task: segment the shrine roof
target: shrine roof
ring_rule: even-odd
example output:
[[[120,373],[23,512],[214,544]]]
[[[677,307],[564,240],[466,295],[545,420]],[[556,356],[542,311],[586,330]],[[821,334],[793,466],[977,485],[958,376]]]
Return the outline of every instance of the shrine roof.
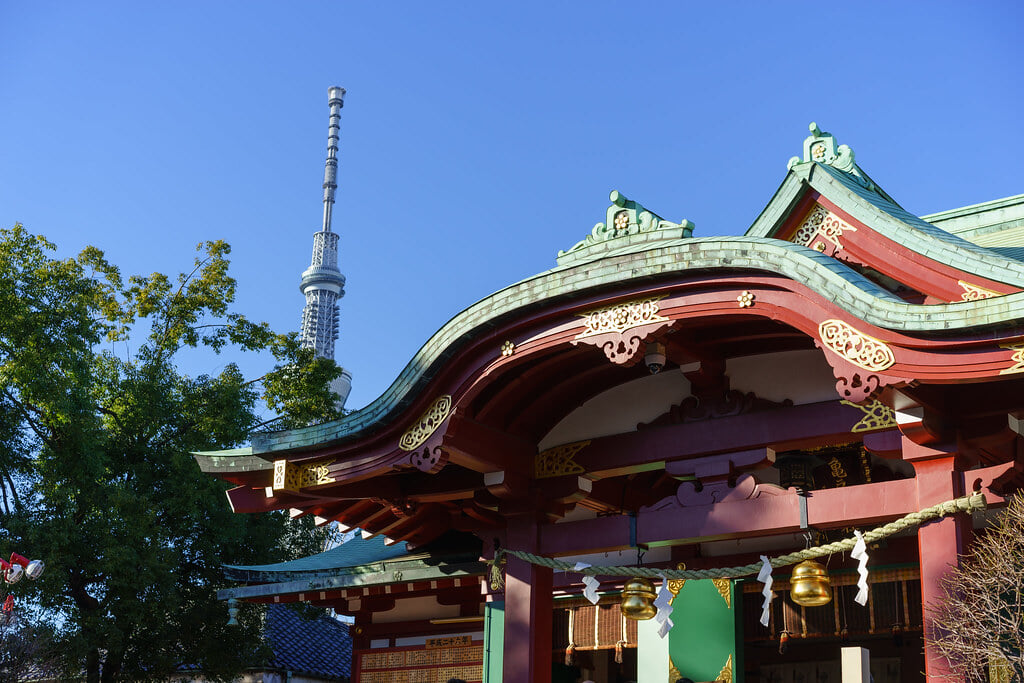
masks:
[[[270,605],[266,614],[265,639],[272,652],[266,663],[266,667],[303,675],[313,675],[331,680],[348,681],[350,675],[352,659],[352,642],[347,625],[327,616],[321,616],[315,619],[306,619],[297,611],[285,605]]]
[[[381,535],[366,540],[358,537],[322,553],[291,561],[267,565],[238,566],[228,565],[223,566],[226,579],[252,584],[218,591],[218,599],[250,599],[308,591],[320,591],[482,575],[487,567],[480,559],[480,541],[460,532],[449,532],[412,552],[404,541],[388,546]]]
[[[223,565],[227,578],[239,580],[251,580],[258,575],[265,575],[266,580],[279,580],[281,575],[306,574],[316,574],[322,572],[336,573],[341,571],[363,568],[405,556],[409,557],[419,557],[422,553],[410,554],[407,543],[402,542],[387,546],[383,537],[379,536],[368,539],[357,536],[347,542],[323,552],[295,560],[263,565],[238,566],[234,565]]]
[[[914,252],[972,274],[1024,288],[1024,266],[1017,260],[946,230],[908,212],[876,187],[863,184],[856,176],[831,166],[812,162],[794,166],[773,199],[747,232],[750,237],[770,237],[779,227],[787,209],[807,186],[819,192],[842,209],[883,236]]]
[[[1024,261],[1024,194],[1022,194],[939,213],[923,216],[922,219],[955,235],[1009,258]]]
[[[559,254],[557,267],[504,288],[458,313],[425,343],[385,392],[367,406],[335,422],[276,433],[253,435],[251,448],[195,454],[203,470],[214,474],[266,468],[275,456],[366,436],[408,407],[445,364],[472,340],[490,335],[505,322],[572,299],[635,285],[706,275],[765,272],[785,277],[823,296],[854,317],[881,328],[912,335],[975,333],[1024,321],[1024,292],[970,301],[921,304],[907,302],[867,278],[847,264],[808,247],[774,237],[802,199],[814,191],[880,235],[931,260],[997,282],[1024,289],[1024,263],[1015,259],[1024,254],[1024,240],[1016,241],[1024,232],[1024,195],[929,216],[934,224],[903,209],[853,162],[853,152],[812,124],[802,160],[795,156],[779,189],[743,236],[692,237],[692,222],[670,223],[614,191],[606,222],[597,224],[588,238]],[[828,151],[818,162],[819,147]]]

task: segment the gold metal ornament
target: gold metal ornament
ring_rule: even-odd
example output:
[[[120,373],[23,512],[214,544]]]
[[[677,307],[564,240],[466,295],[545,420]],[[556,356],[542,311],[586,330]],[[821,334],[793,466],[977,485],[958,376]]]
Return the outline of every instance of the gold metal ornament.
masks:
[[[621,610],[624,617],[634,620],[647,620],[653,618],[658,611],[653,604],[657,594],[654,585],[650,580],[640,577],[635,577],[630,579],[624,584],[621,603]]]
[[[791,579],[791,599],[797,604],[803,606],[820,606],[829,603],[833,598],[827,571],[823,565],[812,560],[806,560],[795,566]]]

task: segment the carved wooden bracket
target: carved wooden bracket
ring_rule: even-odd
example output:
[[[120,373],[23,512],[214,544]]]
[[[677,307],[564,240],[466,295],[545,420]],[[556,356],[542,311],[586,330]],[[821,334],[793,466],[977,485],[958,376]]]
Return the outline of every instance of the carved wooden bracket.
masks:
[[[644,353],[644,343],[662,334],[674,325],[675,321],[659,315],[658,297],[628,302],[592,311],[584,315],[585,321],[585,330],[573,339],[572,344],[584,343],[603,350],[609,361],[618,365],[631,366],[640,360]]]
[[[443,446],[443,431],[439,431],[412,450],[408,452],[408,456],[400,464],[410,465],[426,473],[433,474],[437,473],[447,464],[449,457]]]
[[[863,335],[841,321],[830,320],[821,324],[821,339],[815,339],[815,345],[824,350],[825,359],[833,369],[837,392],[840,398],[855,404],[861,404],[875,400],[885,387],[910,382],[907,378],[893,377],[879,373],[895,364],[891,349],[882,342]]]
[[[644,344],[671,327],[675,321],[668,321],[643,325],[621,332],[613,331],[573,340],[572,345],[580,343],[591,345],[603,350],[608,360],[615,364],[629,367],[635,364],[643,358],[645,349]]]

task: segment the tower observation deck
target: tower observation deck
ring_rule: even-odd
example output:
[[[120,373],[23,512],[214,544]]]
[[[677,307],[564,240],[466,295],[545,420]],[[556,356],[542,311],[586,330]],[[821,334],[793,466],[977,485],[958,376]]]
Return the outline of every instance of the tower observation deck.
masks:
[[[340,124],[340,112],[343,106],[344,88],[333,86],[328,89],[330,112],[328,146],[323,185],[323,218],[321,230],[315,233],[311,264],[302,274],[300,288],[306,300],[302,315],[300,335],[303,347],[312,348],[317,356],[334,360],[335,355],[335,345],[339,335],[339,301],[344,295],[345,278],[338,268],[338,249],[339,235],[331,231],[331,224],[337,173],[337,158]],[[342,375],[332,382],[331,388],[339,397],[339,407],[343,407],[351,389],[351,374],[343,369]]]

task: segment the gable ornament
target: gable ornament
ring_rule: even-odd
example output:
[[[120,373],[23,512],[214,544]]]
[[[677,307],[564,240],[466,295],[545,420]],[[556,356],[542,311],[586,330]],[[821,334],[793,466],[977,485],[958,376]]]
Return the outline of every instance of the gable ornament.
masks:
[[[558,251],[558,260],[560,264],[565,260],[575,260],[580,257],[591,247],[608,242],[635,236],[651,239],[670,239],[691,237],[695,226],[693,222],[684,219],[678,223],[671,222],[646,209],[638,203],[627,198],[617,190],[612,190],[609,196],[611,204],[606,210],[606,220],[595,225],[590,234],[567,250]],[[628,243],[629,239],[622,242]]]

